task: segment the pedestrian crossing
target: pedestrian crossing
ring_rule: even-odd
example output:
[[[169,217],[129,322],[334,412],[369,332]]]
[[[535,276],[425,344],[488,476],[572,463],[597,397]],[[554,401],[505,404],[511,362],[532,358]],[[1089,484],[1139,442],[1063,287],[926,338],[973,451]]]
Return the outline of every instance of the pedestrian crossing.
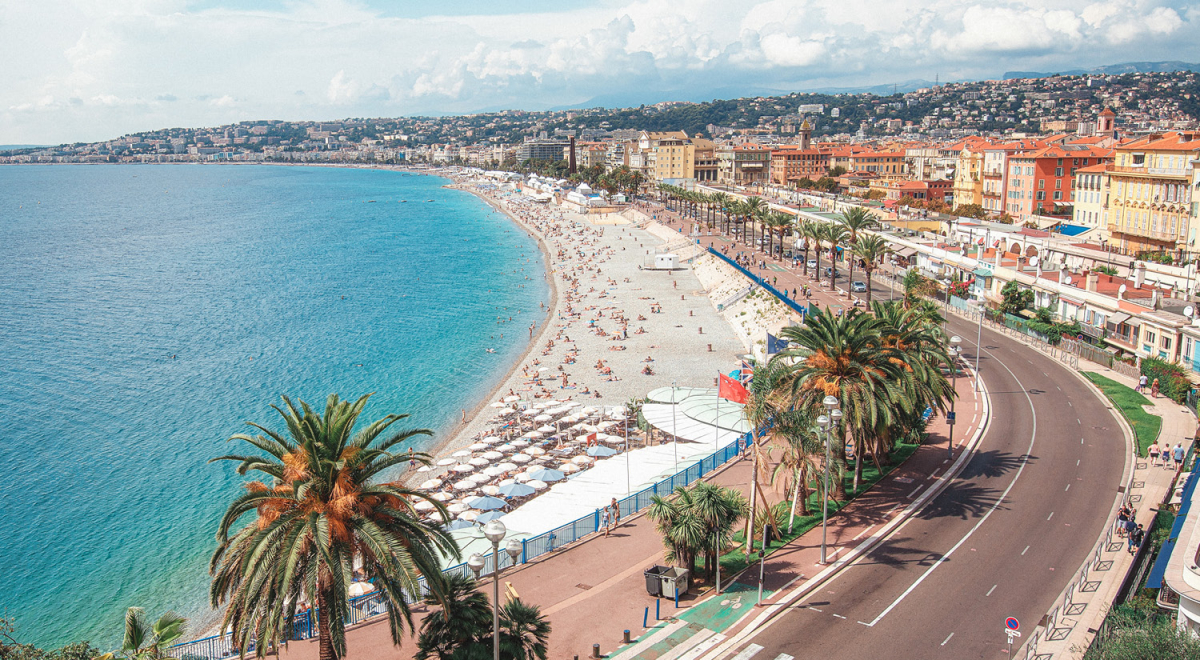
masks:
[[[730,660],[749,660],[763,650],[763,646],[756,644],[750,644]],[[795,660],[794,656],[784,653],[780,653],[773,660]]]

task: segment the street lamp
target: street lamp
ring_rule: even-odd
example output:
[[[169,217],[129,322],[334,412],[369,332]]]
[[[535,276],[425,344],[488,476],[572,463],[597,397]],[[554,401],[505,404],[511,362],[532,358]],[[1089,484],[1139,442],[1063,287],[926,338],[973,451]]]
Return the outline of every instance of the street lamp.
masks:
[[[822,514],[822,538],[820,564],[827,564],[826,549],[828,496],[830,474],[831,448],[831,436],[830,432],[831,424],[836,424],[842,417],[841,411],[837,409],[838,401],[836,397],[830,395],[825,397],[822,403],[829,412],[829,416],[821,415],[817,418],[817,424],[824,436],[824,442],[826,451]]]
[[[962,338],[956,335],[951,337],[949,341],[950,349],[952,380],[951,410],[949,414],[949,428],[948,459],[953,459],[953,430],[955,421],[955,401],[957,397],[956,387],[957,377],[957,362],[960,351],[959,345],[962,343]]]
[[[506,527],[498,520],[492,520],[486,524],[483,530],[485,538],[492,543],[493,551],[493,652],[494,660],[499,660],[499,641],[498,592],[498,578],[500,573],[499,558],[500,541],[504,538],[507,532]],[[486,563],[482,555],[475,553],[468,558],[467,564],[477,580]],[[523,550],[520,540],[514,538],[509,540],[505,547],[506,552],[514,562]]]

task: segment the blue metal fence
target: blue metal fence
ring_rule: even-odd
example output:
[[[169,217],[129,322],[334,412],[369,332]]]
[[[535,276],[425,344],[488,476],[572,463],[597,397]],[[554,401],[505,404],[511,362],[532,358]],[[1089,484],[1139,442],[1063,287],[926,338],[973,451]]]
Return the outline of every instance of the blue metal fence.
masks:
[[[728,445],[684,469],[618,501],[622,518],[632,515],[646,508],[655,495],[669,495],[676,487],[689,485],[738,456],[752,441],[751,433],[747,433],[737,442]],[[597,532],[600,525],[599,513],[592,513],[536,537],[523,539],[523,552],[515,561],[505,552],[500,552],[500,569],[521,564]],[[181,660],[220,660],[237,654],[230,634],[223,634],[186,642],[172,647],[175,656]],[[347,626],[386,612],[384,598],[378,591],[351,599]],[[290,640],[308,639],[317,634],[318,610],[314,608],[296,615],[292,620]],[[469,576],[473,574],[465,562],[445,569],[444,573],[454,573]],[[494,570],[494,558],[490,552],[484,557],[485,563],[480,575],[490,575]],[[421,595],[426,594],[425,579],[420,578]],[[253,641],[245,653],[252,654]]]
[[[734,260],[730,258],[711,247],[707,251],[716,256],[735,268],[752,281],[761,286],[793,310],[803,315],[807,314],[807,310],[805,306],[801,305],[785,293],[781,292],[761,278],[751,272],[740,265]]]

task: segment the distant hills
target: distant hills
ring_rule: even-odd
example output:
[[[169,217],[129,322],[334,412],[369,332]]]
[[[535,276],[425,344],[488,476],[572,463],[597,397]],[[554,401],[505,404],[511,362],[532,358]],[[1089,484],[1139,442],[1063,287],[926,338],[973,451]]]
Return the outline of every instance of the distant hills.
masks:
[[[1200,64],[1177,61],[1165,61],[1161,62],[1132,62],[1102,66],[1087,70],[1079,69],[1060,71],[1052,73],[1025,71],[1012,71],[1004,73],[1003,80],[1026,78],[1040,78],[1058,75],[1117,75],[1131,73],[1143,73],[1187,71],[1200,72]]]

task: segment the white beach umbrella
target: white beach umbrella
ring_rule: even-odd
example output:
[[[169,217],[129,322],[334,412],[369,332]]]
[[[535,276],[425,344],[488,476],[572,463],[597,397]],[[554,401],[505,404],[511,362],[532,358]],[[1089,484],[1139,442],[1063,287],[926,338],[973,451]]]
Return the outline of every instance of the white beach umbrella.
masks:
[[[490,407],[495,408],[501,408],[506,407],[505,403],[501,402],[495,402],[491,404],[490,403]]]
[[[490,450],[481,454],[482,458],[492,461],[500,459],[503,455],[500,451]]]
[[[481,439],[480,442],[486,445],[493,445],[501,442],[501,439],[494,436],[486,436]]]
[[[482,451],[487,449],[488,445],[482,442],[478,442],[469,446],[468,449],[475,451]]]
[[[432,467],[427,465],[423,465],[416,470],[418,472],[429,472],[433,469]]]
[[[527,417],[534,416],[540,413],[540,411],[531,407],[529,410],[522,411],[521,415]]]
[[[472,452],[468,450],[459,450],[450,455],[455,458],[461,458],[470,457],[472,454]]]
[[[460,520],[470,521],[474,521],[479,516],[480,512],[473,510],[468,510],[460,514],[456,517]]]
[[[456,472],[463,473],[471,472],[475,470],[475,466],[468,464],[460,464],[452,467],[451,469]]]
[[[609,444],[623,444],[626,440],[622,437],[616,435],[606,434],[602,441]]]
[[[533,488],[538,491],[545,490],[548,486],[545,482],[538,480],[531,480],[527,482],[527,485]]]
[[[581,468],[577,465],[573,463],[569,462],[565,462],[558,467],[556,469],[562,472],[567,473],[572,473],[579,472]]]
[[[483,493],[489,496],[495,496],[499,495],[500,491],[498,486],[492,485],[487,485],[481,489]]]
[[[548,425],[544,425],[536,430],[541,433],[552,433],[556,431],[555,427]]]
[[[513,479],[516,483],[524,483],[529,481],[531,479],[527,473],[520,473],[515,475]]]
[[[446,522],[446,520],[440,513],[435,511],[428,516],[429,519],[439,522]]]
[[[531,405],[530,408],[540,410],[544,409],[548,404],[543,402],[538,402]]]
[[[522,448],[527,446],[530,444],[528,440],[522,439],[518,439],[511,442],[510,444],[515,447]]]
[[[543,437],[543,433],[535,430],[530,432],[526,434],[526,437],[533,439],[539,439]]]
[[[500,481],[496,486],[501,487],[515,483],[516,483],[515,479],[509,478],[508,479],[504,479]]]
[[[507,443],[496,448],[497,451],[505,453],[511,453],[517,451],[517,446],[512,443]]]
[[[438,479],[431,479],[424,482],[419,487],[424,490],[433,490],[438,488],[443,484],[442,480]]]
[[[540,447],[530,447],[525,450],[525,453],[532,456],[538,456],[546,454],[545,450]]]
[[[590,465],[594,460],[592,457],[584,455],[579,455],[572,458],[571,461],[572,462],[579,465]]]
[[[478,486],[489,482],[495,477],[481,473],[477,473],[470,476],[465,479],[474,482]]]
[[[496,466],[496,467],[505,472],[513,471],[518,469],[518,466],[514,463],[510,461],[506,461]]]
[[[515,402],[520,401],[520,396],[511,395],[501,399],[505,403],[511,403]]]
[[[348,589],[348,593],[349,597],[353,598],[373,592],[375,590],[375,586],[368,582],[353,582]]]
[[[478,486],[471,480],[463,479],[453,484],[453,489],[457,491],[463,491],[473,489]]]
[[[445,492],[439,492],[432,495],[431,498],[440,502],[444,502],[453,498],[449,493]]]
[[[447,507],[447,511],[451,513],[458,514],[466,511],[470,509],[470,508],[466,503],[461,502],[452,504]]]
[[[586,415],[591,415],[597,412],[597,408],[590,406],[582,408],[581,412]]]
[[[552,399],[547,401],[546,400],[545,405],[548,407],[557,406],[561,405],[562,402]]]
[[[431,511],[436,508],[433,502],[426,501],[419,501],[414,506],[415,511]]]
[[[437,461],[435,465],[442,466],[447,466],[456,464],[458,462],[454,459],[450,458],[444,458]]]
[[[469,459],[468,463],[475,466],[480,467],[486,466],[490,464],[490,462],[488,459],[481,457],[476,457]]]
[[[497,415],[502,416],[506,416],[511,414],[516,411],[511,408],[504,408],[497,410]]]
[[[552,420],[552,416],[545,414],[540,414],[533,418],[535,422],[547,422]]]
[[[527,463],[532,460],[532,457],[527,454],[521,453],[512,455],[511,460],[515,463],[520,464]]]
[[[605,430],[615,425],[617,423],[613,421],[603,421],[596,425],[599,430]]]

